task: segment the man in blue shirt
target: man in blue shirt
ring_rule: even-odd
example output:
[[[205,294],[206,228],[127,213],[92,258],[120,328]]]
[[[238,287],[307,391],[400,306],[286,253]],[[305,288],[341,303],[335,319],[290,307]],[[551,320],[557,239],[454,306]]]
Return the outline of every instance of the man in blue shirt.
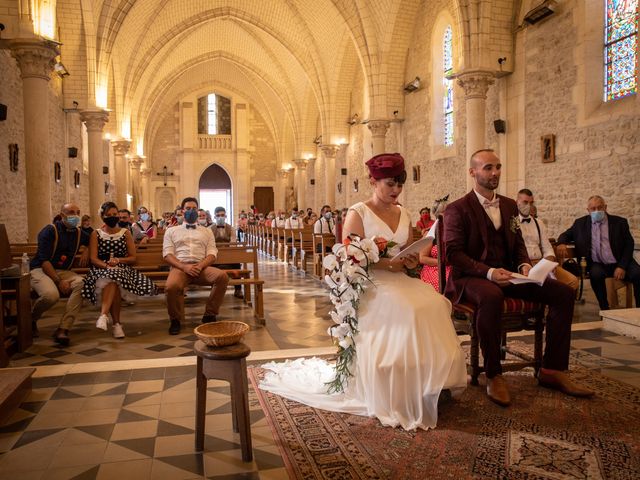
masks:
[[[70,270],[75,256],[81,246],[87,247],[89,243],[89,237],[80,229],[80,209],[75,203],[64,204],[60,212],[62,220],[46,226],[38,233],[38,246],[36,254],[31,263],[31,287],[38,294],[38,298],[34,303],[32,310],[32,319],[35,326],[38,319],[59,300],[60,296],[69,296],[64,313],[58,328],[53,335],[54,341],[63,346],[69,345],[69,332],[80,309],[82,303],[81,292],[83,285],[83,278]],[[88,262],[88,249],[85,249],[81,258],[80,265],[84,267]]]

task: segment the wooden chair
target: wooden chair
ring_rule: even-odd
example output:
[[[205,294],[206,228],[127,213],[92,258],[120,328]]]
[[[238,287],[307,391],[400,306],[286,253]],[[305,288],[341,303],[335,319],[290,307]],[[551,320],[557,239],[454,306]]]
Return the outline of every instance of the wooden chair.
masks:
[[[520,358],[522,362],[513,362],[503,365],[503,371],[510,371],[519,370],[530,366],[534,367],[536,376],[542,364],[542,352],[545,305],[524,300],[505,297],[501,316],[502,324],[502,341],[501,356],[504,361],[507,352]],[[466,333],[471,337],[470,356],[470,364],[468,368],[472,385],[478,385],[478,377],[484,370],[479,361],[480,348],[476,325],[475,310],[473,305],[466,303],[452,304],[452,320],[457,331]],[[524,330],[535,331],[533,359],[524,357],[520,353],[509,349],[507,342],[507,333]],[[440,293],[444,295],[446,279],[446,245],[443,240],[444,228],[443,216],[439,214],[436,237],[436,242],[438,250],[438,269]]]
[[[618,280],[612,277],[610,277],[605,279],[607,298],[610,309],[624,308],[619,303],[618,294],[618,290],[625,289],[626,297],[625,308],[633,308],[633,285],[630,281]]]

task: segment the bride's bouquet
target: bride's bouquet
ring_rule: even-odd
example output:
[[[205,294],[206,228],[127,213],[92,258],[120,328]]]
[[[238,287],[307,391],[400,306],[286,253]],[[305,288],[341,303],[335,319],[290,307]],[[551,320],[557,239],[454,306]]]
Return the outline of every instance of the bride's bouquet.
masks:
[[[327,330],[338,348],[334,379],[328,383],[328,393],[334,393],[343,392],[348,381],[348,377],[352,376],[351,368],[356,352],[355,337],[358,332],[358,321],[357,314],[360,298],[366,287],[371,281],[371,269],[374,264],[379,261],[379,247],[373,239],[364,239],[352,234],[344,243],[334,245],[332,255],[327,255],[323,261],[323,267],[329,272],[325,277],[325,281],[330,288],[330,298],[335,308],[330,313],[331,318],[336,323]]]

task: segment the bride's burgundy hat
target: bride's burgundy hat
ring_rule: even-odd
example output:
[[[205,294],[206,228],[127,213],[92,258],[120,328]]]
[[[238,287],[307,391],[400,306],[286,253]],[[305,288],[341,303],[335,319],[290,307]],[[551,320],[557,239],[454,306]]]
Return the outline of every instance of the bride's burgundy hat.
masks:
[[[396,177],[400,175],[405,171],[404,162],[404,158],[398,153],[383,153],[373,157],[365,163],[367,164],[371,177],[377,180]]]

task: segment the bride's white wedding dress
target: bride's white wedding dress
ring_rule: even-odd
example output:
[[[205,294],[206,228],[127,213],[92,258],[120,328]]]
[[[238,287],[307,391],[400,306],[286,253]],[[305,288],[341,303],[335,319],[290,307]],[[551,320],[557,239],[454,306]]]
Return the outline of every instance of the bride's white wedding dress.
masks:
[[[437,421],[437,402],[441,391],[447,387],[455,394],[466,387],[467,381],[465,358],[450,318],[451,305],[447,299],[435,291],[432,286],[403,274],[373,269],[375,287],[370,284],[361,298],[358,314],[359,333],[355,338],[357,354],[354,377],[349,378],[348,388],[341,394],[327,394],[327,385],[334,377],[333,365],[319,358],[304,359],[263,365],[268,371],[259,388],[320,409],[376,417],[385,425],[401,427],[408,430],[435,428]],[[407,244],[410,220],[407,212],[403,207],[398,227],[395,233],[362,202],[350,207],[362,217],[366,238],[380,236],[403,245]]]

